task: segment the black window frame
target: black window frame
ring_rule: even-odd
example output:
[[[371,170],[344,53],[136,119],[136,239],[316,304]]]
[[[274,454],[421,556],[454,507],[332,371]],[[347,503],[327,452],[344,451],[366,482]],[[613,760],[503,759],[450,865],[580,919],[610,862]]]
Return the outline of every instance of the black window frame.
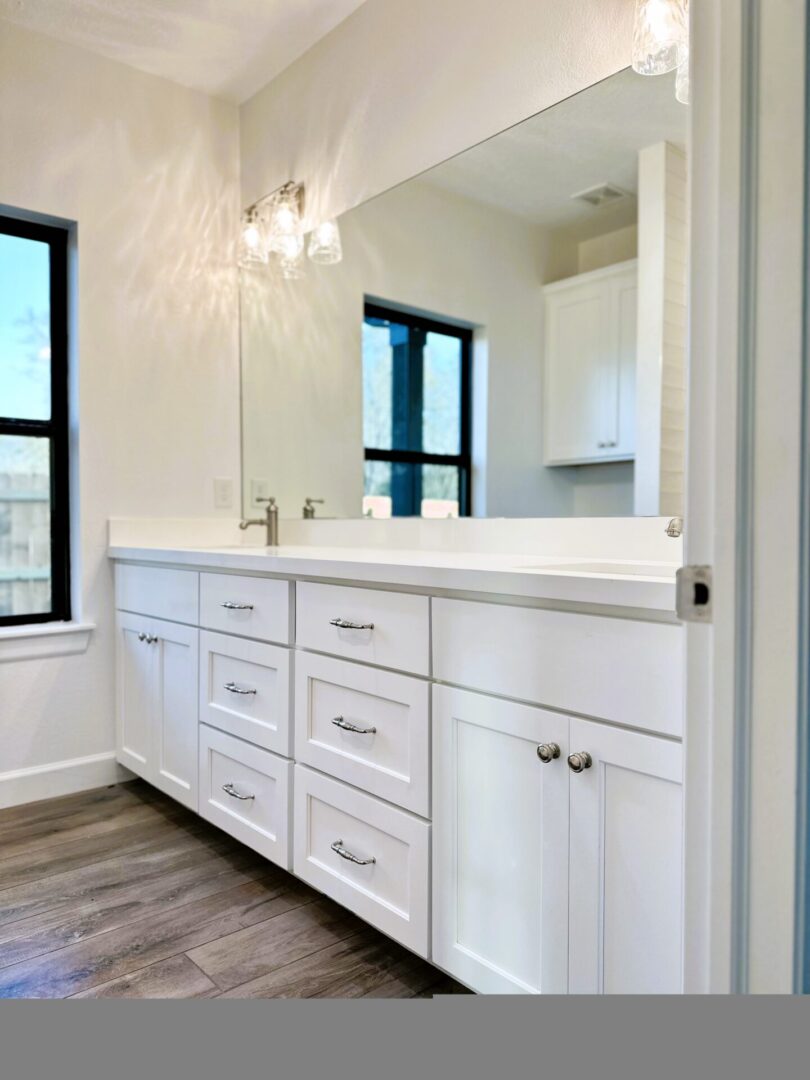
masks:
[[[435,464],[457,468],[459,479],[459,517],[471,516],[472,496],[472,363],[473,329],[380,303],[367,300],[364,304],[364,321],[371,319],[406,326],[409,331],[409,361],[406,372],[401,365],[393,364],[392,407],[396,409],[398,399],[407,401],[407,407],[399,420],[411,428],[408,441],[413,442],[413,428],[418,420],[420,428],[420,444],[423,409],[423,379],[422,346],[416,346],[420,336],[432,332],[459,339],[461,347],[460,368],[460,446],[458,454],[440,454],[411,449],[383,449],[364,447],[364,460],[409,464],[417,466]],[[392,516],[421,516],[421,473],[419,484],[414,480],[410,497],[395,493],[395,482],[392,476]],[[397,512],[397,507],[403,505],[403,500],[409,505],[410,513]],[[397,388],[397,379],[404,379],[406,386]]]
[[[49,420],[32,420],[0,415],[0,435],[28,436],[49,439],[50,487],[51,592],[51,606],[48,612],[0,615],[0,626],[21,625],[71,620],[69,470],[68,338],[68,230],[62,227],[0,215],[0,233],[47,244],[49,248],[51,401],[51,415]]]

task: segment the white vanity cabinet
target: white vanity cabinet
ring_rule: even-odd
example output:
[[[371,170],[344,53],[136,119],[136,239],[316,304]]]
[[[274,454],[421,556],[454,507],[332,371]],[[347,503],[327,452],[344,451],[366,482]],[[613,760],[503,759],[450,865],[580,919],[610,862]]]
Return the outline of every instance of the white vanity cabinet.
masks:
[[[127,612],[119,612],[117,618],[118,755],[121,763],[187,807],[197,811],[197,732],[198,630],[192,627]]]
[[[570,725],[571,753],[588,754],[591,764],[580,772],[570,772],[570,820],[569,993],[676,994],[682,990],[682,887],[683,749],[679,742],[572,718]]]
[[[568,977],[568,719],[560,714],[442,686],[434,688],[434,761],[433,959],[479,993],[566,993]],[[540,745],[549,760],[544,763],[538,755]]]
[[[162,790],[480,993],[678,993],[681,983],[683,634],[670,616],[580,604],[570,610],[473,594],[431,595],[430,587],[384,585],[351,579],[322,581],[211,568],[140,565],[130,559],[116,565],[118,660],[118,761]]]
[[[544,461],[547,466],[631,460],[635,453],[635,402],[637,291],[637,262],[633,260],[546,285],[543,290],[545,313],[544,397]]]

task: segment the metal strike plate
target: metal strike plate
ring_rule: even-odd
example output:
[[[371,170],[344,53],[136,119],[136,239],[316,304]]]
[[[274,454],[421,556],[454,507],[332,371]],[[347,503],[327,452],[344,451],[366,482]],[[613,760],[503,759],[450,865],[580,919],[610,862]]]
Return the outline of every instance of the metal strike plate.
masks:
[[[691,565],[680,568],[676,574],[676,612],[680,621],[698,623],[712,623],[713,575],[711,566],[701,566]]]

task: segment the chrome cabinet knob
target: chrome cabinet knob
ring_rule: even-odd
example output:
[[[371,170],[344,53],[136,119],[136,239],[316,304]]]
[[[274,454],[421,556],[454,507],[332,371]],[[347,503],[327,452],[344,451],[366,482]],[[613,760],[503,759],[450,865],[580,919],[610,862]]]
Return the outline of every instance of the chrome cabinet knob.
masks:
[[[561,751],[559,745],[555,743],[538,744],[537,750],[537,754],[542,763],[548,763],[560,757]]]
[[[141,631],[138,635],[138,640],[141,642],[147,642],[148,638],[147,634]]]
[[[577,752],[570,755],[567,760],[570,769],[576,773],[580,773],[587,769],[591,768],[592,764],[592,759],[590,754],[586,752]]]

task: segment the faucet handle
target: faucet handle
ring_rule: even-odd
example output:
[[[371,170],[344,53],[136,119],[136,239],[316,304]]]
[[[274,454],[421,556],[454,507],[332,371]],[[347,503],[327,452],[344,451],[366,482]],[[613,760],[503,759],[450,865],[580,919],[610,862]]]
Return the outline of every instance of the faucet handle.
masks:
[[[276,504],[276,497],[256,497],[254,500],[255,503],[268,503],[270,508],[273,508]]]

